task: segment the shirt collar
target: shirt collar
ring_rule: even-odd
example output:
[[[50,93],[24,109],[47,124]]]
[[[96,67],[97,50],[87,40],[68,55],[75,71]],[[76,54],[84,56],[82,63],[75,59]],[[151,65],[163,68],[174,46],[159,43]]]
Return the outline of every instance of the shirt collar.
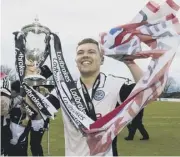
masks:
[[[104,73],[100,72],[100,83],[98,88],[103,88],[105,83],[106,77],[106,75]],[[80,79],[80,77],[77,81],[77,88],[79,89],[83,88],[81,86]]]

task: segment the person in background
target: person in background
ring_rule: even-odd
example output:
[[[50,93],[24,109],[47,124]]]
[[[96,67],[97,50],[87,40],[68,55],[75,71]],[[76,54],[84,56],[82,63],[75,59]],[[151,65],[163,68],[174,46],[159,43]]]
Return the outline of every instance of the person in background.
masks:
[[[45,121],[42,117],[40,113],[39,113],[37,108],[29,101],[27,101],[29,105],[30,106],[38,113],[36,117],[32,119],[31,120],[30,140],[30,146],[31,152],[33,156],[44,156],[43,148],[41,144],[44,133],[48,128],[49,126],[49,119],[48,117]],[[42,65],[44,66],[40,67],[41,75],[43,75],[46,79],[50,77],[52,74],[48,67],[46,65]],[[48,93],[49,95],[48,86],[47,87],[47,88],[44,86],[33,86],[34,90],[35,89],[43,95],[46,96]],[[51,88],[53,88],[52,85]]]
[[[129,88],[127,88],[126,93],[122,93],[121,96],[122,94],[121,98],[122,102],[124,102],[135,86],[135,83],[133,83],[129,85]],[[112,146],[113,150],[113,156],[118,156],[117,143],[117,138],[119,137],[116,136],[113,141],[112,144],[113,148]],[[131,83],[129,81],[129,79],[126,79],[127,84]],[[117,103],[116,107],[120,106],[119,105],[119,103]]]
[[[31,122],[28,118],[25,110],[23,106],[23,96],[21,93],[20,87],[20,83],[17,79],[17,81],[12,82],[11,87],[12,95],[12,103],[10,111],[10,128],[12,135],[12,137],[10,141],[10,150],[8,155],[11,156],[28,156],[28,136],[30,128]]]
[[[11,86],[12,92],[12,97],[13,99],[12,104],[12,108],[10,112],[11,118],[10,127],[13,137],[10,143],[11,143],[10,147],[11,151],[9,155],[10,156],[26,156],[29,154],[27,153],[28,147],[28,136],[30,132],[30,148],[33,156],[43,156],[43,150],[41,144],[42,139],[45,129],[48,125],[48,120],[44,121],[41,116],[41,115],[36,112],[36,116],[30,117],[25,109],[24,104],[25,99],[24,99],[26,95],[20,87],[20,81],[18,80],[14,82],[13,82]],[[46,88],[40,87],[33,87],[40,91],[41,94],[45,95],[46,92],[48,92]],[[34,112],[36,110],[34,105],[31,106]]]
[[[9,151],[10,140],[12,135],[11,136],[11,132],[9,128],[10,120],[9,116],[9,112],[11,101],[11,95],[9,81],[8,76],[4,73],[0,73],[1,87],[0,86],[1,100],[1,155],[7,156]]]
[[[44,120],[40,114],[38,112],[38,114],[35,118],[31,120],[31,124],[30,137],[30,145],[31,151],[33,156],[44,156],[43,149],[43,148],[41,144],[43,136],[45,131],[48,127],[49,119]],[[43,87],[44,86],[40,86],[38,87],[34,87],[35,89],[45,96],[49,93],[48,89]]]
[[[129,132],[128,136],[124,138],[126,139],[124,140],[130,141],[128,140],[133,140],[135,134],[137,129],[138,129],[142,136],[144,136],[139,140],[149,140],[149,135],[145,128],[143,124],[143,120],[142,122],[144,110],[143,108],[132,121],[127,127]]]

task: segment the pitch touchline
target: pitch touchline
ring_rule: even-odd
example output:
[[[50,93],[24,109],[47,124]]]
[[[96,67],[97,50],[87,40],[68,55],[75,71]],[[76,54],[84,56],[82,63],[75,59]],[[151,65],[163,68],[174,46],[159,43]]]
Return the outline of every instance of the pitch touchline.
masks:
[[[153,117],[146,117],[146,116],[143,118],[148,119],[180,119],[180,117],[167,117],[169,116],[165,117],[166,116],[162,117],[160,116],[158,117],[159,116]]]
[[[154,123],[156,122],[150,123],[147,122],[145,125],[150,126],[158,126],[156,125],[160,126],[171,125],[169,124],[174,125],[180,125],[180,123],[172,123],[174,124],[170,123],[164,123],[160,122]]]

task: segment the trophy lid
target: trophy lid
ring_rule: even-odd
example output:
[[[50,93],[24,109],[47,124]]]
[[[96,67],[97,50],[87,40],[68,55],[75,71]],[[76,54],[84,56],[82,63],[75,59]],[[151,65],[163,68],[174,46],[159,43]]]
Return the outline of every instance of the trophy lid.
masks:
[[[33,23],[28,25],[26,25],[23,27],[22,27],[21,31],[25,34],[29,33],[27,32],[32,32],[36,34],[45,33],[46,34],[50,34],[50,32],[51,32],[49,28],[40,24],[38,17],[36,15],[36,18],[35,18]]]

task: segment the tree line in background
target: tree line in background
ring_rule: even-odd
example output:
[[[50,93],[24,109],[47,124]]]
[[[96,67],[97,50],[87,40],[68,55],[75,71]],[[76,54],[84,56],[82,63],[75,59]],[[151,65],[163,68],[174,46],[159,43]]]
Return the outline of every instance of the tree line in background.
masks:
[[[163,98],[180,98],[180,84],[177,83],[173,77],[169,77],[166,83],[166,85],[163,92],[162,93],[160,97]]]
[[[163,98],[180,98],[180,83],[179,85],[173,77],[169,77],[163,92],[160,97]],[[14,81],[18,79],[17,73],[16,73],[15,69],[13,69],[10,67],[6,65],[1,65],[1,72],[2,72],[9,76],[9,80],[12,81]],[[53,78],[51,77],[47,80],[52,81],[53,81]]]

